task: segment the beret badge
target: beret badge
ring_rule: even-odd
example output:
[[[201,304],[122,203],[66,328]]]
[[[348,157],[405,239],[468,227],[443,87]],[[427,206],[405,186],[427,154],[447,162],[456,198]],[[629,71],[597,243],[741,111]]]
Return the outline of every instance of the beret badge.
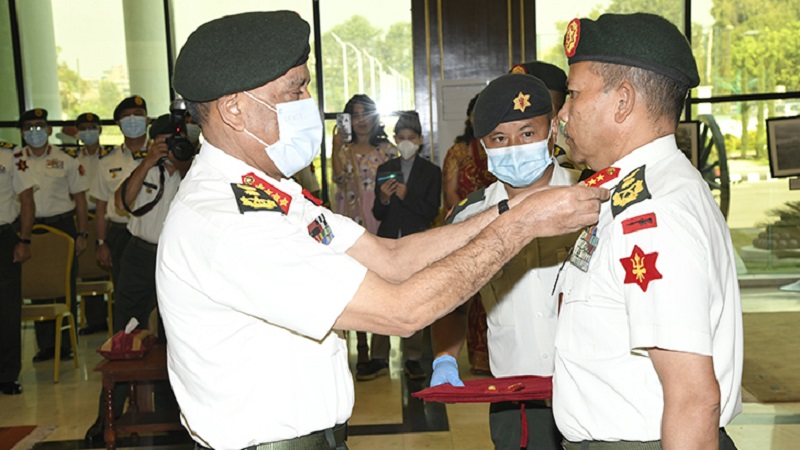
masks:
[[[580,19],[575,18],[568,25],[566,31],[564,39],[564,47],[565,53],[567,57],[571,57],[575,55],[580,38]]]
[[[43,110],[38,108],[34,110],[34,115],[37,117],[42,117],[44,114]]]
[[[530,100],[530,94],[524,94],[520,91],[518,95],[513,101],[514,109],[524,113],[527,107],[531,106]]]
[[[134,98],[134,102],[137,106],[141,106],[143,103],[143,101],[141,97],[137,96],[135,97]]]
[[[527,74],[528,72],[525,67],[521,64],[517,64],[512,68],[511,73],[518,74]]]

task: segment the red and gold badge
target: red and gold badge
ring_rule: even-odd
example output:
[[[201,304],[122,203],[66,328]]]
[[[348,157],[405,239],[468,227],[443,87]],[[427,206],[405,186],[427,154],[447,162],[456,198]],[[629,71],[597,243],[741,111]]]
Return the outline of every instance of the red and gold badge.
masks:
[[[528,73],[525,67],[521,64],[517,64],[511,69],[511,73],[516,74],[526,74]]]
[[[585,180],[584,179],[584,184],[589,187],[597,187],[618,177],[620,169],[613,167],[608,167],[597,172]]]
[[[580,39],[580,19],[575,18],[568,24],[564,38],[564,47],[565,53],[568,58],[574,56]]]
[[[16,164],[18,170],[23,172],[27,170],[28,168],[28,166],[26,160],[20,159]]]
[[[656,252],[645,254],[638,246],[634,245],[633,251],[629,257],[621,258],[620,261],[626,272],[624,284],[636,283],[645,293],[650,282],[658,279],[662,279],[662,274],[657,270],[655,266],[658,255]]]
[[[523,113],[527,107],[531,106],[530,100],[530,94],[524,94],[520,91],[518,95],[513,101],[514,105],[514,110],[517,110]]]
[[[270,197],[277,203],[284,214],[288,214],[289,209],[292,199],[293,198],[251,172],[242,176],[242,182],[246,185],[255,187],[266,192],[266,194]]]

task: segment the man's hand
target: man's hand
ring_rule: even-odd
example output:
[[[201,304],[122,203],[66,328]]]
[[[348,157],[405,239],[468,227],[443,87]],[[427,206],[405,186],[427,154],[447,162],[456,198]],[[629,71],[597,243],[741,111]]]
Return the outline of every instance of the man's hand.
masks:
[[[431,387],[447,383],[451,384],[453,386],[462,387],[465,386],[459,376],[457,361],[451,356],[447,355],[443,355],[438,357],[434,360],[432,365],[433,371],[430,384]]]
[[[103,243],[104,244],[96,246],[96,259],[100,266],[108,268],[112,267],[112,262],[110,250],[107,244]]]
[[[587,226],[597,224],[601,203],[609,198],[610,194],[608,190],[603,188],[591,188],[579,185],[569,187],[555,187],[542,189],[531,194],[522,201],[520,207],[528,208],[535,217],[539,237],[556,236],[579,230]]]
[[[75,240],[75,255],[78,256],[86,250],[87,246],[86,238],[83,236],[78,236]]]
[[[169,154],[169,148],[165,141],[166,141],[167,136],[161,135],[155,138],[148,147],[148,151],[146,156],[142,163],[146,165],[146,167],[152,167],[158,164],[159,161],[163,158],[168,158]]]
[[[13,253],[13,262],[18,263],[22,263],[26,261],[31,258],[31,254],[30,245],[20,242],[16,244]]]

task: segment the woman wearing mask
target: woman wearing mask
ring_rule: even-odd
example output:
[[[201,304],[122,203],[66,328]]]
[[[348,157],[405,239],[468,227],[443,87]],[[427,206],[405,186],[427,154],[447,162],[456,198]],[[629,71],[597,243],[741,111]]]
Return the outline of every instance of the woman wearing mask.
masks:
[[[374,190],[377,168],[382,164],[396,155],[397,151],[388,141],[383,127],[380,123],[376,105],[367,95],[357,94],[350,99],[345,106],[344,112],[350,114],[352,121],[352,139],[346,142],[347,137],[342,130],[337,130],[333,139],[333,180],[337,187],[333,203],[334,212],[347,216],[366,228],[371,233],[376,234],[380,223],[372,214],[372,207],[375,196]],[[357,332],[358,363],[357,368],[363,368],[369,360],[369,347],[367,343],[366,333]]]
[[[397,147],[400,153],[400,157],[387,161],[378,167],[375,185],[375,197],[372,208],[375,218],[381,221],[378,231],[378,236],[388,238],[398,238],[429,229],[438,214],[440,206],[441,172],[437,166],[419,156],[419,151],[423,142],[419,117],[415,110],[401,113],[394,130]],[[389,336],[372,334],[372,353],[370,362],[356,373],[356,380],[370,380],[388,372]],[[408,379],[424,379],[427,375],[419,363],[423,350],[423,331],[419,330],[413,336],[403,339],[404,370]]]

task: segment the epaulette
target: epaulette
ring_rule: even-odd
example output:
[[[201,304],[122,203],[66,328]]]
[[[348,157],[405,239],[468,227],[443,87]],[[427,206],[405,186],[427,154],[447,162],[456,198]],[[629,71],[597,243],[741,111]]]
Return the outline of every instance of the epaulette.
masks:
[[[245,184],[231,183],[231,185],[240,213],[244,214],[245,212],[262,211],[284,213],[280,206],[265,190]]]
[[[77,147],[68,147],[64,146],[66,147],[61,147],[61,150],[66,154],[73,158],[77,158],[79,154],[79,148]]]
[[[456,216],[463,211],[469,206],[473,204],[485,200],[485,188],[482,188],[471,193],[457,204],[451,210],[445,218],[445,224],[451,224]]]
[[[0,148],[2,148],[12,150],[16,147],[16,145],[12,143],[3,141],[0,141]]]
[[[109,154],[114,150],[115,146],[111,145],[104,145],[100,150],[99,157],[97,158],[101,159]]]
[[[631,206],[651,198],[645,178],[645,165],[633,170],[620,181],[611,197],[611,206],[612,216],[615,217]]]

